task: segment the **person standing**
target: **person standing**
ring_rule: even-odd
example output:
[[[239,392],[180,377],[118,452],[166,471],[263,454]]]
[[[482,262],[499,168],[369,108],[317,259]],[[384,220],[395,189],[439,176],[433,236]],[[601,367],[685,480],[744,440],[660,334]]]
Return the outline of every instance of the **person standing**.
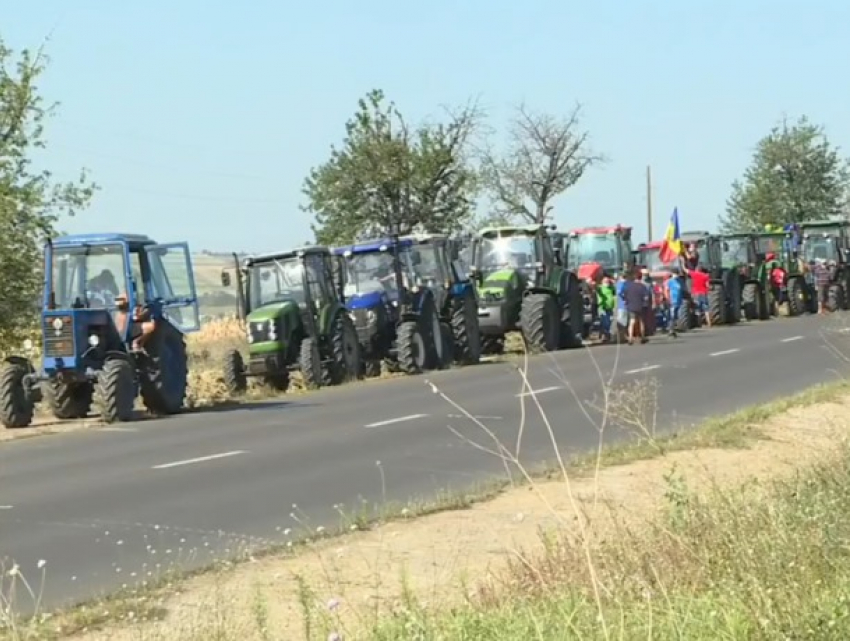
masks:
[[[618,276],[615,289],[617,303],[616,312],[616,319],[618,342],[621,342],[626,334],[628,325],[628,313],[623,295],[627,281],[628,270],[622,270]]]
[[[683,285],[680,276],[679,269],[674,267],[671,272],[670,276],[666,282],[666,297],[669,305],[668,322],[668,334],[670,338],[677,338],[677,333],[676,329],[679,318],[683,312],[683,297],[684,299]]]
[[[623,287],[621,297],[624,302],[628,317],[627,336],[629,345],[633,345],[636,337],[640,337],[641,344],[645,344],[648,340],[645,334],[645,330],[643,320],[644,311],[648,302],[648,293],[646,287],[641,281],[636,279],[634,272],[627,272],[625,283]]]
[[[705,266],[700,266],[693,270],[688,270],[687,272],[691,280],[691,292],[698,314],[702,320],[708,327],[712,327],[712,322],[708,307],[708,295],[710,284],[710,275]]]
[[[614,283],[610,277],[605,276],[597,289],[597,304],[599,312],[600,323],[604,342],[610,342],[611,338],[611,333],[612,319],[616,305],[616,296]]]
[[[641,281],[647,289],[648,299],[648,303],[645,308],[643,320],[646,336],[650,336],[654,334],[656,330],[654,302],[654,285],[648,269],[642,268],[640,272],[641,276]]]
[[[823,260],[817,259],[812,266],[812,270],[817,293],[818,307],[818,314],[825,315],[828,310],[827,306],[828,302],[830,285],[832,281],[832,271]]]

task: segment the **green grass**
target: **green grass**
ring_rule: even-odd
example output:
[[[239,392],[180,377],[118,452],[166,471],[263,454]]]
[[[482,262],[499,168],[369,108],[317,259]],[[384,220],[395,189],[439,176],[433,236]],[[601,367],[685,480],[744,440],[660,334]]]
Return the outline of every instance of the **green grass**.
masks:
[[[506,600],[494,598],[479,607],[435,617],[418,608],[412,598],[403,616],[395,620],[382,622],[374,638],[437,639],[562,639],[555,634],[560,616],[560,632],[564,632],[567,618],[585,627],[596,616],[587,597],[586,586],[566,586],[544,595],[536,594],[530,600],[519,593]],[[758,427],[765,421],[789,409],[837,399],[850,392],[850,383],[839,381],[806,390],[797,395],[710,420],[685,431],[662,435],[649,434],[604,448],[599,454],[587,454],[574,458],[569,465],[571,473],[585,474],[597,466],[621,465],[675,451],[705,448],[744,448],[764,436]],[[208,571],[227,572],[220,563],[200,570],[185,572],[175,569],[144,588],[123,591],[53,615],[46,625],[34,624],[39,634],[27,638],[47,639],[60,638],[84,628],[91,629],[122,620],[131,612],[135,621],[158,618],[164,612],[158,604],[184,580]],[[477,503],[495,498],[510,484],[500,477],[460,491],[448,489],[434,496],[404,503],[377,505],[365,503],[352,510],[340,509],[340,522],[338,531],[322,533],[321,538],[343,535],[354,530],[366,530],[391,521],[411,519],[442,511],[466,509]],[[316,532],[305,532],[305,536],[295,544],[252,551],[250,556],[256,560],[269,555],[283,556],[297,553],[300,545],[318,539]],[[613,567],[629,568],[629,572],[650,571],[618,548],[598,551],[599,558],[618,559]],[[605,616],[618,618],[617,612],[628,605],[630,616],[637,614],[637,605],[627,600],[622,603],[605,603]],[[667,530],[654,534],[661,551],[677,550],[682,562],[687,548],[676,547],[661,535]],[[702,592],[692,595],[695,609],[707,598],[706,607],[717,606],[717,595]],[[537,478],[560,474],[552,465],[543,465],[532,473]],[[665,613],[653,609],[659,604],[652,602],[644,608],[661,622]],[[689,553],[704,554],[698,538],[691,538]],[[523,636],[539,623],[541,630],[555,630],[551,634]],[[639,627],[631,627],[618,638],[632,639]],[[696,536],[696,530],[682,530],[675,537]],[[0,624],[0,640],[20,638],[3,631]],[[549,552],[569,555],[575,553],[556,546]],[[401,630],[400,626],[419,632],[392,637]],[[576,567],[576,558],[564,559],[563,567]],[[714,513],[705,513],[701,521],[703,528]],[[663,570],[677,575],[678,570],[671,566]],[[726,517],[738,519],[735,512],[727,512]],[[501,632],[515,636],[492,636]],[[835,478],[827,474],[818,478]],[[57,626],[61,626],[61,634],[56,633]],[[18,627],[30,625],[19,622]],[[711,562],[711,554],[704,559]]]

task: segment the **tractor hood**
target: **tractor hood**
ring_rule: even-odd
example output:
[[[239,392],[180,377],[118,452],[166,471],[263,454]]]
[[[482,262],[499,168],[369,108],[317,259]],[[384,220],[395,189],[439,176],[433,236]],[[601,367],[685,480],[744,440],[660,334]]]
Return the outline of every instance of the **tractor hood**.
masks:
[[[591,280],[598,283],[601,279],[604,272],[602,265],[596,262],[588,262],[590,263],[585,263],[579,266],[577,274],[578,278],[582,281]]]
[[[247,317],[247,322],[255,322],[275,319],[284,314],[287,310],[292,309],[297,311],[298,307],[297,302],[293,300],[285,300],[278,302],[272,303],[259,308],[252,311]]]
[[[520,287],[522,279],[518,271],[511,269],[502,269],[488,274],[479,288],[481,294],[493,293],[500,294],[506,289],[513,287]]]
[[[382,306],[389,297],[388,293],[382,286],[379,290],[374,290],[350,294],[347,295],[346,306],[349,310],[367,309]]]

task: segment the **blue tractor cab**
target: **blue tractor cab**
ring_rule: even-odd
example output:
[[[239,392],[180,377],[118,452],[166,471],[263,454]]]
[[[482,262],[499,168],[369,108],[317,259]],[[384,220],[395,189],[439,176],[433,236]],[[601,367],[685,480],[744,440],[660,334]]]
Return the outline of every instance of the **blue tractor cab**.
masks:
[[[418,283],[414,270],[412,249],[415,243],[409,239],[380,238],[334,248],[334,253],[344,258],[345,272],[344,298],[351,317],[355,324],[363,356],[365,376],[378,376],[382,360],[393,370],[397,369],[409,374],[415,374],[434,367],[436,347],[434,338],[439,339],[439,315],[432,291]]]
[[[132,420],[135,400],[139,393],[146,408],[155,414],[173,414],[184,408],[188,371],[185,334],[199,329],[199,309],[188,243],[158,244],[146,235],[109,233],[62,236],[46,243],[44,254],[45,280],[41,316],[42,354],[40,368],[36,369],[28,357],[9,356],[0,371],[0,419],[7,428],[30,426],[36,403],[46,400],[57,419],[85,418],[94,402],[105,423]]]

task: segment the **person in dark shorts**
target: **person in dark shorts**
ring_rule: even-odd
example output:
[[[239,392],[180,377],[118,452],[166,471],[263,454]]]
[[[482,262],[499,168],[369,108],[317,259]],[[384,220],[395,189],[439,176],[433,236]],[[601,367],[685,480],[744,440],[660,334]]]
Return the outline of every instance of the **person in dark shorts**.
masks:
[[[621,294],[628,316],[628,341],[629,345],[634,344],[635,336],[640,336],[642,345],[647,342],[643,320],[644,311],[649,302],[649,294],[645,284],[635,277],[634,272],[628,272],[626,278],[626,282]]]
[[[829,294],[829,290],[832,279],[832,271],[829,266],[820,260],[816,260],[811,267],[814,277],[814,281],[817,293],[818,307],[818,314],[827,314],[827,306]]]

